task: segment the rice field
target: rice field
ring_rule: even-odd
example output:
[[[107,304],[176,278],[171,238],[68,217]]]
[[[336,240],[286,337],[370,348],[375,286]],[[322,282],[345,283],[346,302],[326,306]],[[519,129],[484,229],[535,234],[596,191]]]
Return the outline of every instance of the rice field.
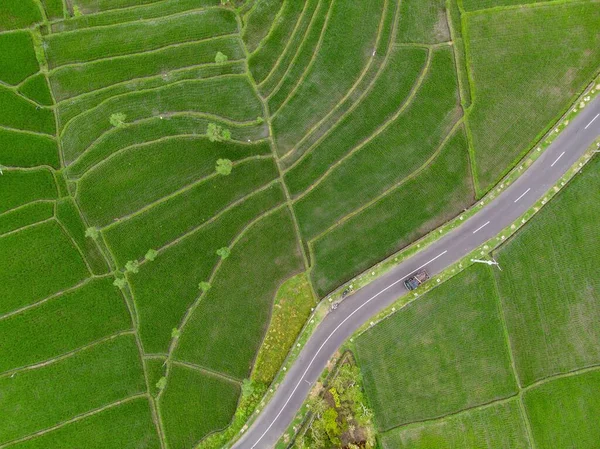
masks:
[[[4,0],[0,4],[0,61],[0,298],[0,447],[64,449],[114,447],[129,449],[191,449],[232,422],[245,379],[272,379],[286,351],[269,352],[269,348],[289,348],[308,313],[307,300],[287,330],[280,315],[273,315],[278,290],[291,279],[304,279],[305,296],[323,297],[349,279],[455,216],[484,193],[581,90],[598,66],[597,2],[556,2],[404,0]],[[518,377],[532,381],[593,362],[595,356],[584,338],[552,365],[522,361],[514,348]],[[505,362],[497,371],[503,388],[453,398],[453,411],[486,395],[505,396],[514,387],[504,376]],[[579,328],[566,319],[555,338],[567,338]],[[527,129],[509,123],[506,112],[529,123]],[[436,417],[439,410],[414,410],[414,416]],[[545,90],[539,98],[532,93],[542,84]],[[500,298],[511,294],[499,285]],[[519,328],[507,317],[508,329]],[[473,418],[476,429],[484,418]],[[580,305],[581,317],[590,309]]]

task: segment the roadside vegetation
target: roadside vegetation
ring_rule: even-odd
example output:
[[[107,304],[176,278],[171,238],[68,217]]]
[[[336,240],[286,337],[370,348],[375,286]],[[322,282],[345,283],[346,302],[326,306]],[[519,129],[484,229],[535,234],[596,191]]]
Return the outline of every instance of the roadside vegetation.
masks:
[[[415,241],[471,205],[507,171],[592,78],[600,63],[597,1],[532,3],[520,8],[517,1],[418,0],[4,0],[0,7],[0,105],[0,298],[0,441],[0,447],[69,449],[114,447],[145,449],[218,448],[237,435],[269,389],[318,300],[379,261]],[[553,337],[518,321],[536,315],[511,289],[526,287],[496,281],[511,338],[532,340],[530,346],[513,345],[513,360],[521,386],[596,362],[588,338],[594,338],[591,302],[563,311],[557,297],[543,292],[544,307],[562,317]],[[306,445],[371,445],[368,420],[361,421],[362,394],[358,382],[339,387],[340,405],[329,392],[328,430],[316,419]],[[374,415],[377,426],[406,424],[415,416],[429,417],[516,392],[514,381],[506,372],[506,360],[496,356],[487,361],[494,370],[476,393],[467,387],[438,409],[397,410]],[[477,303],[471,316],[474,331],[494,355],[499,343],[495,320],[480,328],[474,325],[493,310]],[[585,324],[587,333],[546,364],[531,353],[554,350]],[[561,260],[551,262],[570,276],[582,276],[587,267],[572,272]],[[340,371],[340,379],[359,376],[349,364]],[[461,328],[440,319],[444,332],[458,333]],[[378,380],[365,373],[367,393]]]

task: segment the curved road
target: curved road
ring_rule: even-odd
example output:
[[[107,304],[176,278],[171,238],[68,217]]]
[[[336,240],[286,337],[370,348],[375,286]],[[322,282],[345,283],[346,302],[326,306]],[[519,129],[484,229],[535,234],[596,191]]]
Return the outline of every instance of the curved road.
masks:
[[[345,299],[334,312],[328,314],[312,335],[276,392],[254,423],[233,447],[237,449],[264,449],[272,447],[287,428],[306,398],[313,384],[317,380],[330,358],[344,341],[348,338],[365,322],[406,293],[402,280],[424,266],[430,274],[435,275],[499,233],[522,215],[556,183],[560,178],[584,153],[600,133],[600,97],[597,97],[570,123],[538,159],[510,186],[495,199],[462,225],[414,256],[394,268],[384,275]]]

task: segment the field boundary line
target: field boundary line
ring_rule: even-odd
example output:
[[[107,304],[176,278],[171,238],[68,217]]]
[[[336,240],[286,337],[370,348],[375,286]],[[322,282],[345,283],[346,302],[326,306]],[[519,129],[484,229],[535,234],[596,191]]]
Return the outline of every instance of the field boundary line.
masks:
[[[247,223],[241,230],[232,240],[228,246],[231,251],[240,239],[257,223],[266,217],[276,212],[286,206],[286,203],[284,202],[260,214]],[[206,292],[201,291],[200,293],[188,308],[177,328],[182,336],[187,324],[206,295]],[[165,377],[169,378],[170,373],[175,351],[177,350],[180,338],[172,338],[169,346],[167,359],[165,363],[167,367]],[[208,283],[212,283],[214,278],[216,277],[223,262],[223,258],[219,258],[214,267],[208,279]],[[166,388],[158,392],[157,399],[159,400]]]
[[[0,86],[1,86],[10,91],[18,97],[36,107],[36,109],[42,109],[53,110],[55,107],[55,105],[50,105],[50,106],[39,103],[28,97],[19,90],[20,88],[19,86],[25,82],[25,80],[17,85],[11,85],[4,82],[0,80]],[[26,78],[28,79],[35,75],[30,76]],[[35,74],[36,76],[39,72]]]
[[[38,165],[29,167],[11,166],[2,166],[3,171],[10,172],[10,171],[21,172],[30,172],[41,171],[45,170],[50,171],[53,175],[57,170],[52,166],[45,164],[41,164],[43,165]]]
[[[286,5],[296,0],[283,0],[279,9],[272,22],[270,27],[268,31],[262,38],[259,42],[255,49],[248,54],[252,55],[258,52],[264,47],[264,43],[273,33],[277,23],[283,14],[283,11]],[[243,40],[242,31],[239,27],[240,22],[238,22],[238,28],[240,36],[241,36]],[[236,17],[238,14],[236,11]],[[304,6],[306,6],[306,1]]]
[[[171,199],[194,188],[194,187],[218,176],[222,176],[215,171],[212,171],[211,173],[196,180],[171,193],[160,198],[145,205],[141,208],[135,211],[120,217],[116,217],[112,222],[105,226],[98,228],[103,231],[117,225],[119,222],[128,220],[133,217],[149,210],[155,206]],[[256,160],[270,159],[273,155],[258,155],[252,156],[239,160],[232,164],[234,168],[239,165],[244,164]]]
[[[109,409],[113,408],[132,401],[143,398],[149,398],[147,393],[138,393],[103,406],[81,414],[52,426],[29,435],[12,440],[2,444],[0,444],[0,449],[12,446],[16,444],[30,440],[59,429],[67,425],[97,414]]]
[[[271,121],[275,118],[280,110],[284,108],[295,94],[311,71],[313,66],[320,51],[322,43],[326,34],[331,16],[337,0],[331,0],[329,7],[320,35],[309,62],[300,77],[296,82],[294,86],[282,103],[278,107],[275,111],[271,113]],[[274,92],[279,92],[274,90],[266,99],[270,99]],[[284,80],[285,76],[281,79]]]
[[[56,139],[55,135],[40,132],[31,130],[26,130],[18,128],[15,128],[8,126],[0,124],[0,129],[26,134],[34,135],[56,140]]]
[[[88,26],[80,28],[49,33],[49,35],[56,36],[68,35],[80,33],[90,30],[94,31],[109,28],[116,28],[123,27],[134,24],[144,24],[150,22],[159,22],[165,19],[169,19],[176,18],[180,16],[202,14],[203,12],[215,10],[231,11],[230,9],[217,5],[215,6],[208,6],[181,11],[170,14],[158,16],[151,18],[143,18],[108,24]],[[120,8],[104,10],[92,15],[98,15],[109,12],[129,8]],[[130,8],[149,6],[153,3],[146,3],[148,4],[136,5],[132,5]],[[55,24],[59,22],[54,22],[51,24]],[[86,13],[83,17],[87,16]]]
[[[377,35],[374,46],[374,50],[363,70],[357,78],[354,84],[349,88],[347,92],[324,117],[311,127],[297,143],[285,154],[280,158],[283,161],[294,155],[297,151],[309,137],[313,135],[315,131],[334,115],[342,106],[356,91],[369,72],[370,68],[376,64],[375,59],[376,50],[379,46],[381,42],[381,38],[387,16],[387,8],[390,2],[395,0],[385,0],[383,7]],[[371,90],[389,61],[389,57],[393,51],[392,47],[392,43],[395,38],[397,25],[399,16],[400,0],[397,0],[391,25],[391,32],[384,58],[377,69],[372,80],[368,82],[364,90],[346,111],[341,114],[319,139],[306,150],[301,156],[307,152],[319,142],[323,140],[339,123],[357,107]]]
[[[56,214],[56,202],[55,205],[55,214],[54,218],[62,231],[65,235],[70,241],[76,250],[79,254],[90,275],[94,275],[92,268],[83,250],[76,242],[72,235],[58,218]]]
[[[234,66],[243,63],[244,59],[232,59],[222,63],[209,62],[190,65],[176,68],[157,74],[156,73],[132,78],[88,91],[79,93],[73,96],[63,98],[57,102],[58,108],[64,103],[69,104],[76,100],[90,96],[91,97],[101,92],[109,91],[115,87],[127,86],[129,84],[137,83],[141,81],[152,81],[160,79],[165,79],[165,76],[169,76],[174,74],[178,74],[207,67]],[[204,77],[202,78],[186,78],[189,79],[210,79],[213,77]],[[107,98],[112,98],[120,94],[118,94]],[[136,90],[132,92],[138,92]]]
[[[458,129],[462,126],[464,117],[460,117],[452,126],[428,158],[418,167],[403,178],[390,186],[381,193],[366,203],[355,209],[349,213],[343,216],[329,227],[309,240],[309,245],[321,238],[353,217],[384,198],[391,193],[406,183],[417,177],[431,165],[443,151],[449,139],[454,136]]]
[[[119,155],[138,149],[164,142],[172,140],[183,140],[187,141],[204,140],[208,140],[208,135],[205,133],[199,134],[183,133],[185,134],[167,135],[163,135],[162,137],[144,142],[136,143],[123,147],[111,153],[97,162],[91,165],[86,169],[77,177],[68,177],[70,181],[76,182],[84,178],[89,172],[93,172],[110,162],[111,160]],[[249,143],[246,141],[241,141],[232,139],[229,141],[246,146],[253,146],[254,142]],[[74,161],[69,165],[73,165]]]
[[[134,335],[134,331],[130,329],[128,330],[123,330],[96,340],[54,357],[43,361],[11,369],[0,373],[0,378],[11,377],[16,374],[26,371],[32,371],[64,360],[94,347],[123,336]]]
[[[0,316],[0,321],[11,317],[32,309],[39,307],[47,302],[77,290],[83,287],[95,279],[99,279],[108,277],[112,276],[112,272],[104,275],[94,275],[86,278],[70,287],[64,289],[50,295],[38,301],[6,313]]]
[[[169,354],[154,353],[145,353],[143,356],[144,359],[166,359],[168,355]]]
[[[6,237],[34,227],[40,225],[56,220],[57,221],[55,216],[51,216],[53,217],[48,218],[14,229],[10,231],[6,232],[0,234],[0,238]]]
[[[11,209],[9,209],[0,213],[0,218],[3,218],[4,216],[19,210],[27,207],[34,204],[47,203],[55,203],[57,199],[40,199],[29,202],[28,202]]]
[[[536,8],[553,7],[562,5],[581,4],[589,4],[590,0],[547,0],[543,1],[539,1],[535,3],[528,3],[497,6],[493,6],[485,8],[469,11],[464,10],[466,15],[480,15],[488,13],[499,12],[509,10],[517,10],[525,8]]]
[[[298,58],[301,50],[306,41],[307,36],[312,30],[317,17],[317,12],[323,3],[330,0],[318,0],[317,4],[311,16],[311,18],[297,48],[289,64],[279,80],[267,95],[263,97],[267,100],[273,96],[277,91],[279,91],[285,80]],[[268,76],[262,83],[258,85],[259,89],[265,83],[268,78]]]
[[[159,254],[164,251],[180,243],[192,235],[201,230],[206,226],[216,221],[232,209],[243,203],[254,196],[266,190],[279,183],[279,179],[274,179],[260,187],[230,203],[225,207],[219,211],[209,219],[197,226],[184,233],[160,247],[155,249]],[[144,259],[139,262],[140,266],[145,264],[148,260]]]
[[[173,365],[193,370],[199,372],[204,375],[215,377],[228,382],[236,385],[241,386],[242,380],[225,374],[202,366],[181,360],[175,360],[170,361]]]
[[[4,82],[5,81],[0,82],[7,87],[13,87],[17,89],[21,89],[25,84],[33,78],[39,75],[43,75],[43,73],[40,68],[37,72],[27,76],[23,80],[18,83],[14,85],[9,84]],[[39,62],[38,64],[38,69],[39,67]]]
[[[310,0],[306,0],[303,8],[294,27],[286,44],[281,52],[277,58],[275,63],[261,82],[256,85],[260,88],[261,84],[269,78],[272,74],[280,65],[282,61],[284,55],[288,50],[293,40],[296,35],[300,25],[302,21],[306,15],[308,5],[310,4]],[[252,55],[259,50],[262,45],[262,41],[261,46],[253,51],[250,55]]]
[[[404,112],[409,107],[413,104],[413,101],[422,85],[423,81],[430,72],[430,68],[433,52],[428,51],[427,59],[420,73],[418,78],[413,86],[409,95],[392,116],[381,124],[367,137],[352,148],[343,156],[334,163],[329,165],[326,171],[313,181],[309,187],[293,198],[294,203],[298,201],[308,194],[329,176],[336,168],[342,164],[354,154],[364,147],[381,134],[386,131],[388,127],[392,125]]]
[[[393,44],[390,41],[385,57],[376,74],[364,91],[357,99],[352,106],[337,119],[334,124],[330,127],[313,143],[292,163],[284,169],[284,174],[291,170],[298,165],[307,157],[330,135],[340,126],[344,119],[351,115],[373,91],[375,85],[379,80],[382,73],[387,69],[389,61],[394,50]],[[301,144],[308,136],[308,134],[285,155],[281,159],[285,160],[288,156],[291,157]],[[398,7],[391,36],[391,39],[395,39],[399,16],[399,5]],[[332,112],[341,105],[344,99],[331,111]],[[320,127],[327,117],[325,117],[318,125]],[[308,131],[311,133],[315,131],[316,127]],[[402,1],[398,0],[398,6]],[[425,49],[426,53],[429,50]]]
[[[134,56],[145,55],[149,55],[171,49],[186,46],[190,46],[201,43],[213,41],[226,38],[234,38],[238,37],[238,33],[229,33],[227,34],[219,35],[207,38],[187,41],[177,42],[153,49],[126,54],[118,55],[95,59],[87,61],[70,63],[54,67],[48,70],[48,74],[50,75],[56,72],[71,68],[76,68],[81,66],[92,65],[100,62],[111,61],[130,58]]]
[[[140,119],[128,122],[126,126],[138,125],[153,121],[164,117],[168,119],[175,117],[176,118],[185,117],[218,121],[227,125],[239,128],[250,128],[259,124],[256,120],[244,122],[235,122],[230,120],[213,114],[193,111],[180,111],[176,112],[169,112],[158,116],[154,115],[144,117]],[[65,167],[68,172],[70,166],[78,162],[81,157],[90,151],[100,142],[107,138],[106,136],[119,132],[120,128],[112,127],[104,131],[74,159]],[[127,146],[129,147],[159,140],[157,139],[151,141],[135,143]],[[267,139],[253,140],[250,144],[262,141]],[[248,144],[247,142],[242,142],[236,140],[236,142]],[[163,136],[162,138],[169,136]]]
[[[181,84],[189,84],[196,83],[201,84],[211,80],[229,78],[242,78],[247,75],[242,74],[227,74],[223,75],[218,75],[213,77],[200,79],[186,79],[180,80],[161,86],[129,92],[127,92],[107,98],[93,107],[85,111],[70,119],[63,125],[58,138],[62,138],[75,119],[87,115],[91,115],[99,108],[112,100],[139,93],[146,93],[153,92]],[[106,130],[91,143],[91,144],[109,130]],[[227,118],[222,118],[223,121],[228,120],[235,123],[235,121]],[[164,116],[168,114],[168,112],[164,112]],[[242,124],[247,122],[236,122]],[[175,112],[182,112],[180,111],[172,111]]]
[[[101,10],[87,14],[83,17],[92,16],[90,17],[101,16],[113,13],[117,13],[122,11],[133,10],[145,7],[143,6],[155,5],[169,2],[171,0],[158,0],[146,4],[136,5],[132,5],[124,7]],[[57,19],[50,23],[57,24],[62,23],[70,19],[72,17],[66,17],[62,19]],[[66,15],[68,13],[68,9],[65,6],[64,10]],[[62,0],[63,4],[70,0]]]
[[[527,391],[535,388],[539,386],[558,379],[564,378],[571,377],[595,371],[600,370],[600,363],[596,363],[564,372],[552,374],[539,379],[527,386],[523,387],[523,391]]]

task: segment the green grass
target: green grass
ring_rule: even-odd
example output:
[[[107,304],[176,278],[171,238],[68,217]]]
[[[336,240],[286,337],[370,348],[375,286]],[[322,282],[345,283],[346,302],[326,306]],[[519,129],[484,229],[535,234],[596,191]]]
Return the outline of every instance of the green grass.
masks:
[[[47,16],[49,20],[53,20],[62,19],[64,16],[63,4],[63,0],[40,0],[45,10]]]
[[[252,226],[233,247],[230,256],[223,261],[212,283],[212,287],[195,310],[182,334],[179,345],[174,355],[177,359],[195,363],[240,379],[248,376],[257,352],[264,336],[276,292],[284,280],[301,270],[302,262],[288,209],[283,208],[263,218]]]
[[[238,233],[252,220],[262,213],[281,203],[285,199],[281,186],[277,185],[272,188],[254,196],[233,208],[213,222],[162,252],[154,262],[142,265],[139,273],[130,277],[140,316],[140,333],[146,353],[163,353],[167,351],[171,338],[171,329],[178,327],[187,310],[193,303],[200,293],[198,287],[199,282],[208,280],[218,257],[215,253],[217,249],[229,245]]]
[[[82,12],[87,14],[116,9],[125,8],[153,3],[160,0],[74,0],[72,4],[79,6]]]
[[[271,122],[277,149],[280,155],[286,154],[303,135],[340,101],[359,76],[361,71],[368,62],[376,42],[377,33],[383,10],[383,0],[373,0],[368,2],[334,3],[330,20],[321,45],[315,56],[314,62],[308,71],[304,80]]]
[[[138,78],[160,75],[169,81],[169,71],[201,64],[214,63],[216,51],[221,51],[228,55],[229,60],[236,60],[243,59],[244,53],[240,45],[239,40],[234,37],[227,36],[204,41],[184,43],[178,46],[167,47],[151,52],[100,60],[77,66],[66,66],[52,71],[50,77],[57,101],[61,101],[81,94]]]
[[[52,23],[52,32],[70,31],[92,27],[110,25],[143,19],[150,19],[208,6],[216,6],[220,5],[220,0],[184,0],[172,1],[156,1],[152,3],[136,2],[135,8],[125,8],[114,10],[106,10],[99,14],[88,14],[77,17],[73,17],[68,20]]]
[[[525,386],[548,376],[600,363],[600,330],[597,324],[600,319],[600,279],[597,274],[596,263],[600,241],[597,224],[600,219],[600,206],[597,200],[597,193],[600,188],[600,159],[595,158],[578,177],[536,216],[498,252],[497,258],[504,270],[501,276],[497,276],[498,287],[504,310],[519,377]]]
[[[600,372],[594,371],[554,380],[527,391],[524,396],[524,402],[531,425],[533,435],[537,449],[574,448],[581,449],[595,449],[600,439],[600,429],[597,419],[600,414]]]
[[[0,399],[0,412],[3,418],[3,424],[0,428],[0,442],[4,443],[50,427],[81,414],[145,391],[144,378],[137,348],[133,336],[124,336],[94,347],[67,358],[34,370],[26,371],[16,374],[14,378],[8,377],[0,378],[0,389],[3,393]]]
[[[166,438],[171,449],[193,449],[199,440],[211,432],[222,429],[228,424],[235,410],[240,392],[240,387],[233,383],[184,367],[173,366],[168,384],[160,403],[163,414]]]
[[[166,357],[162,357],[160,358],[148,358],[144,361],[146,369],[148,376],[148,380],[150,388],[149,392],[153,397],[157,397],[160,391],[157,384],[160,379],[166,375]]]
[[[377,128],[394,115],[400,105],[406,100],[425,65],[427,54],[426,50],[420,49],[397,48],[391,51],[388,62],[370,90],[356,108],[343,118],[323,136],[311,151],[284,160],[287,165],[289,160],[303,158],[285,174],[285,181],[292,195],[297,195],[305,190],[329,168],[350,150],[369,137]]]
[[[525,425],[523,421],[517,400],[512,400],[508,402],[494,405],[481,409],[463,412],[437,421],[415,424],[391,430],[383,434],[381,438],[383,449],[478,449],[482,448],[505,449],[530,449]]]
[[[311,276],[313,284],[319,295],[323,296],[354,276],[426,234],[456,215],[473,201],[474,194],[470,180],[466,140],[463,130],[459,128],[443,147],[440,154],[422,171],[372,204],[348,219],[312,243],[314,255]]]
[[[0,6],[0,31],[2,31],[28,27],[33,24],[42,21],[41,14],[35,0],[4,0]]]
[[[273,91],[277,85],[282,79],[289,68],[301,45],[303,44],[305,35],[307,32],[312,21],[316,17],[315,13],[319,0],[306,0],[305,11],[301,16],[295,33],[291,36],[286,49],[280,54],[278,64],[272,70],[268,77],[262,81],[259,88],[264,97]]]
[[[141,120],[124,128],[115,128],[105,134],[92,145],[74,162],[67,167],[66,171],[68,178],[79,178],[88,170],[112,154],[127,147],[142,144],[171,136],[205,134],[209,123],[215,123],[230,130],[232,135],[232,140],[243,142],[261,140],[269,134],[264,124],[236,127],[222,121],[190,115],[184,113],[180,115],[174,115],[163,117],[155,117]]]
[[[463,34],[461,15],[457,0],[448,0],[448,19],[451,30],[451,34],[455,56],[455,63],[457,67],[457,74],[461,91],[461,100],[464,108],[468,108],[471,104],[471,92],[469,83],[465,44],[465,40]]]
[[[271,152],[267,144],[245,145],[232,142],[210,142],[207,138],[190,136],[151,143],[120,153],[92,171],[79,181],[77,199],[89,221],[94,225],[105,226],[115,219],[136,211],[146,205],[214,173],[216,160],[221,157],[234,161]],[[122,169],[127,166],[127,172]]]
[[[130,316],[124,300],[118,289],[112,285],[112,277],[94,280],[78,289],[55,298],[41,305],[0,321],[0,339],[11,344],[0,348],[0,372],[38,363],[77,349],[120,331],[131,329],[132,325]]]
[[[232,75],[212,79],[200,80],[187,80],[151,90],[139,91],[110,99],[76,117],[63,131],[62,136],[65,158],[69,162],[79,155],[90,145],[111,128],[109,120],[111,115],[118,112],[126,115],[127,123],[144,118],[154,117],[175,112],[196,112],[213,114],[234,121],[253,121],[262,114],[262,107],[246,76]]]
[[[411,174],[427,161],[440,145],[460,116],[458,105],[458,94],[451,50],[446,48],[435,52],[429,72],[410,106],[383,130],[332,170],[327,176],[308,193],[293,205],[303,237],[309,240],[320,234],[345,216],[381,194],[393,185]]]
[[[510,6],[524,5],[533,4],[545,1],[546,0],[462,0],[464,10],[469,12],[474,11],[490,8]]]
[[[10,446],[14,449],[82,449],[105,449],[109,448],[128,449],[160,449],[159,440],[152,422],[152,417],[148,401],[143,397],[106,410],[29,440]]]
[[[362,334],[356,341],[356,351],[365,382],[365,388],[375,412],[376,426],[382,431],[404,424],[438,417],[515,394],[517,387],[511,368],[490,267],[478,265],[468,269]]]
[[[35,73],[39,70],[38,63],[35,56],[31,34],[26,31],[17,31],[13,33],[0,34],[0,47],[11,53],[10,56],[6,53],[0,60],[0,80],[11,85],[16,85]]]
[[[4,129],[0,129],[0,159],[4,165],[15,167],[33,167],[43,165],[47,165],[56,168],[60,168],[59,152],[56,141],[50,137],[42,136]]]
[[[112,248],[117,264],[122,266],[129,260],[142,258],[149,248],[159,248],[206,222],[229,206],[232,202],[237,201],[278,177],[277,169],[272,158],[247,162],[234,168],[230,176],[217,176],[197,185],[189,190],[151,208],[129,220],[117,222],[114,227],[107,229],[104,234],[108,245]]]
[[[0,213],[2,213],[36,200],[40,200],[44,199],[51,200],[57,198],[57,190],[52,173],[46,169],[22,171],[18,170],[12,171],[4,171],[0,178],[0,189],[4,192],[2,200],[0,204]]]
[[[234,33],[237,28],[234,14],[230,11],[221,9],[204,10],[187,14],[161,18],[148,22],[135,22],[113,25],[97,29],[84,29],[66,33],[51,34],[44,38],[47,45],[46,51],[51,68],[57,67],[67,64],[77,63],[152,50],[173,44],[198,40],[205,38]]]
[[[70,287],[81,281],[89,275],[80,255],[71,242],[56,222],[47,222],[0,238],[0,297],[4,298],[0,306],[0,313],[6,313],[43,299],[62,290]]]
[[[265,38],[260,47],[249,57],[248,62],[249,68],[252,73],[255,80],[258,84],[264,80],[279,58],[290,38],[304,6],[304,2],[296,1],[285,1],[282,6],[280,19],[273,23],[273,28],[269,35]]]
[[[45,108],[41,108],[29,102],[12,91],[5,87],[0,85],[0,104],[2,104],[4,113],[0,117],[0,125],[16,129],[36,132],[51,135],[55,135],[55,123],[53,114],[51,110]]]
[[[445,0],[405,0],[401,2],[400,23],[396,41],[403,43],[422,43],[431,44],[450,40],[450,34],[446,16]]]
[[[45,75],[40,73],[32,77],[23,84],[19,90],[19,92],[34,101],[43,106],[53,106],[53,100]]]
[[[0,215],[0,235],[16,230],[22,227],[30,225],[37,222],[52,218],[54,214],[54,206],[52,202],[40,202],[38,203],[31,203],[7,213]]]
[[[597,32],[597,24],[600,20],[600,4],[596,2],[566,3],[549,6],[529,7],[467,15],[468,56],[473,85],[474,101],[468,120],[474,146],[478,180],[482,191],[489,189],[536,141],[569,106],[575,98],[597,72],[600,64],[600,36]]]
[[[247,47],[250,52],[254,51],[268,34],[279,11],[283,7],[284,3],[289,3],[282,0],[257,0],[254,7],[252,8],[244,19],[244,27],[242,37]]]
[[[81,251],[94,274],[99,275],[107,273],[109,268],[105,259],[97,245],[91,238],[84,236],[87,228],[77,207],[77,206],[72,198],[61,198],[56,205],[56,217]]]

